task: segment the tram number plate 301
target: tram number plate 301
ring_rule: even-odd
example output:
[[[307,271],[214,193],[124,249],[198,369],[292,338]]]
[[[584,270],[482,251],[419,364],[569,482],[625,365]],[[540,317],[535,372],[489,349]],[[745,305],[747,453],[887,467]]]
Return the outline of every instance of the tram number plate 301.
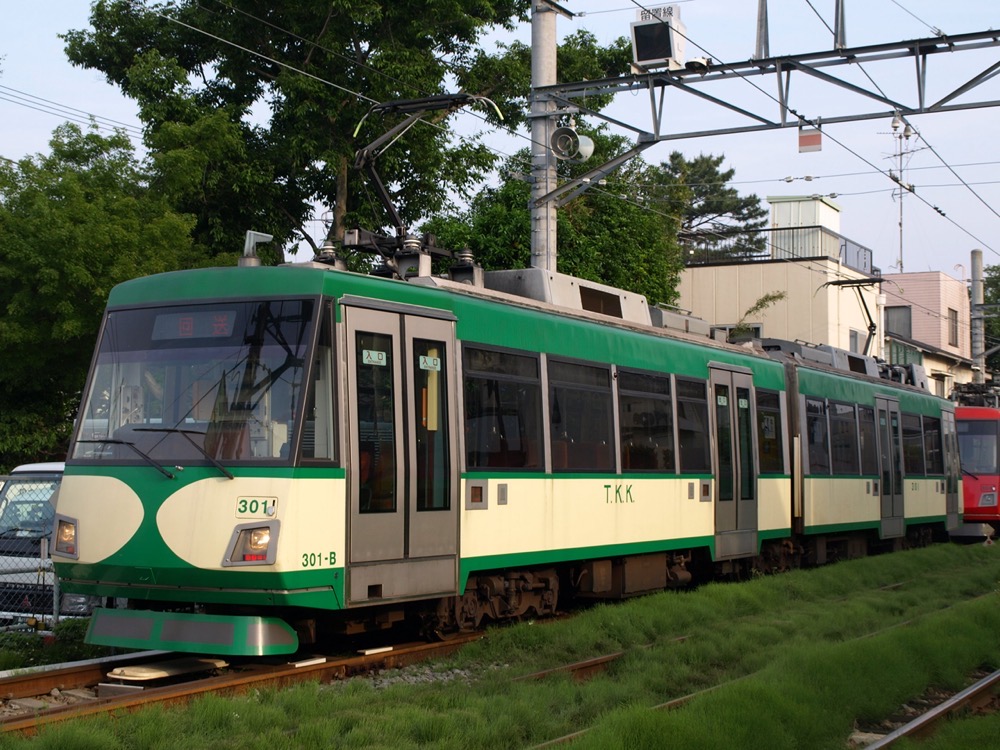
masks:
[[[270,518],[274,517],[276,511],[277,497],[243,496],[237,498],[236,505],[236,517],[253,519],[260,518]]]

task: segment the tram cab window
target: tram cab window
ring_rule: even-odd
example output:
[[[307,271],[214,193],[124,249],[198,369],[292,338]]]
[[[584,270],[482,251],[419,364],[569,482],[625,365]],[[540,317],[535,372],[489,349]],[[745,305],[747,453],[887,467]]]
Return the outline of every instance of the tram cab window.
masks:
[[[675,472],[675,455],[670,380],[667,376],[618,370],[621,458],[623,471],[644,471]]]
[[[779,394],[775,392],[757,389],[757,411],[758,417],[757,426],[760,470],[761,474],[776,474],[785,472],[783,449],[783,422],[781,415]]]
[[[958,442],[962,468],[966,471],[978,475],[995,475],[1000,473],[1000,465],[998,465],[998,455],[1000,455],[1000,434],[997,422],[992,420],[959,420],[957,424]]]
[[[313,299],[269,299],[114,310],[107,313],[89,386],[78,422],[72,458],[91,461],[108,460],[165,465],[248,462],[274,464],[290,460],[288,447],[297,441],[298,416],[302,411],[317,305]]]
[[[548,368],[549,382],[552,471],[582,470],[611,471],[615,468],[613,428],[613,409],[610,370],[606,367],[550,360]]]
[[[708,412],[708,403],[705,381],[695,381],[678,378],[676,382],[677,396],[677,415],[680,467],[681,473],[711,473],[711,451]]]
[[[904,468],[908,476],[923,476],[925,472],[923,437],[921,426],[921,419],[919,415],[904,413],[901,416],[903,439]]]
[[[463,352],[466,462],[469,469],[491,468],[540,470],[542,466],[542,406],[539,362],[537,356],[466,346]]]
[[[829,475],[831,470],[826,405],[825,401],[821,399],[806,398],[806,420],[808,463],[808,473],[816,475]]]

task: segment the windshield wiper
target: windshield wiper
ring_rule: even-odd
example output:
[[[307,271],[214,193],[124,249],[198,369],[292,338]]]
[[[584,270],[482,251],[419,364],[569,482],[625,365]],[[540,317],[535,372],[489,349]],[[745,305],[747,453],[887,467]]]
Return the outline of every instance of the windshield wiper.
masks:
[[[234,475],[222,465],[219,461],[209,454],[206,450],[190,437],[191,434],[203,435],[201,431],[187,430],[174,427],[170,428],[164,427],[160,428],[154,427],[135,427],[132,431],[139,432],[158,432],[170,434],[180,434],[222,473],[231,480],[235,479]]]
[[[175,475],[159,464],[148,455],[131,442],[119,439],[109,438],[102,439],[78,440],[78,443],[114,444],[125,445],[129,447],[148,463],[169,479],[176,479]]]
[[[979,477],[975,474],[967,469],[966,470],[963,466],[962,471],[962,473],[967,475],[971,477],[975,480],[979,480]]]

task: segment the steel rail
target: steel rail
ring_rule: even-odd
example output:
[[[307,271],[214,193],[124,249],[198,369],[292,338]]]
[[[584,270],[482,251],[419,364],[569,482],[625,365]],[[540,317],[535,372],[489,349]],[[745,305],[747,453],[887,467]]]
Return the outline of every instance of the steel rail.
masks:
[[[988,702],[997,686],[1000,685],[1000,670],[998,670],[951,697],[913,720],[876,741],[866,746],[866,750],[877,750],[891,746],[901,739],[923,736],[932,733],[938,724],[950,718],[957,712],[971,706]]]
[[[0,720],[0,732],[17,732],[27,735],[33,734],[38,728],[73,719],[116,712],[131,712],[152,704],[180,705],[206,694],[236,695],[252,688],[271,686],[283,687],[306,681],[328,682],[376,669],[396,668],[449,654],[468,643],[483,638],[481,633],[458,636],[445,642],[411,644],[345,658],[319,656],[281,664],[250,664],[236,667],[239,671],[161,687],[150,687],[140,692],[65,705],[55,705],[32,715],[18,715]],[[20,675],[0,680],[0,696],[13,697],[16,691],[22,697],[47,694],[54,687],[64,690],[73,687],[93,686],[106,677],[108,662],[98,662],[83,668],[70,668],[32,675],[26,681]]]

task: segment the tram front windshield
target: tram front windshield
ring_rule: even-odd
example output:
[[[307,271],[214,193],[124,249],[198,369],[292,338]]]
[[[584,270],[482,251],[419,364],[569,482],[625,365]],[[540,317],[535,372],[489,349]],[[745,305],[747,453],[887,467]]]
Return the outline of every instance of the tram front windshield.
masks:
[[[311,300],[269,300],[265,301],[232,301],[209,305],[192,305],[112,311],[107,316],[88,392],[78,419],[73,459],[131,462],[179,463],[287,462],[301,416],[316,303]]]
[[[998,469],[998,422],[991,420],[958,420],[957,426],[960,460],[963,471],[975,475],[998,475]]]

